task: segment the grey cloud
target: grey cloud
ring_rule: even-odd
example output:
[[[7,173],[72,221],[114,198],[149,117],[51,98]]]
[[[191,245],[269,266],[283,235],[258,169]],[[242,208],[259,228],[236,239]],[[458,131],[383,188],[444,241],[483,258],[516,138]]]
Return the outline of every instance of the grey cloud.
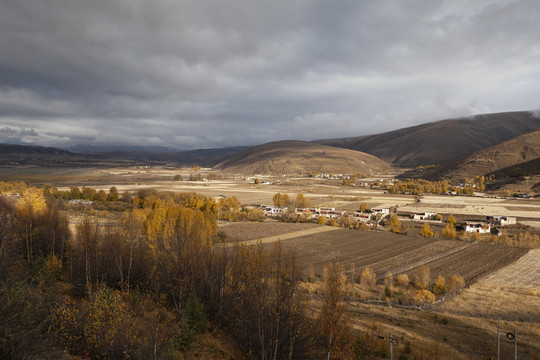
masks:
[[[376,2],[347,0],[333,1],[278,0],[269,2],[242,0],[223,1],[115,0],[41,2],[32,0],[0,1],[0,121],[8,126],[33,128],[46,145],[72,145],[84,142],[145,143],[181,148],[207,147],[252,144],[285,138],[307,139],[368,134],[448,117],[472,115],[477,112],[536,109],[539,105],[536,96],[540,91],[540,47],[536,38],[540,32],[540,5],[534,0],[451,0],[436,2],[425,0]]]

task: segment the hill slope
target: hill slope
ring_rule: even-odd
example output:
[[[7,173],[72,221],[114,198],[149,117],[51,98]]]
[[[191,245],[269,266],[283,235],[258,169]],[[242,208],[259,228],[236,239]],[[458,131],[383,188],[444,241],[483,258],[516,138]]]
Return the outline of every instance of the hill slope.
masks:
[[[540,117],[534,117],[531,112],[521,111],[523,112],[514,112],[478,115],[471,118],[451,119],[434,122],[375,135],[352,138],[320,140],[317,143],[361,151],[374,155],[386,161],[401,165],[444,164],[482,149],[534,130],[540,129]]]
[[[470,177],[494,173],[504,169],[510,169],[519,164],[528,164],[529,173],[534,173],[535,169],[530,167],[535,167],[538,163],[537,159],[540,158],[540,129],[526,134],[521,135],[493,146],[478,151],[460,160],[446,166],[432,175],[436,177],[454,179],[463,179],[466,177]]]
[[[343,173],[366,172],[390,167],[387,163],[371,155],[356,151],[327,146],[312,142],[298,141],[278,141],[256,146],[232,155],[226,160],[215,166],[216,169],[232,172],[250,174],[295,174],[316,171],[323,173]]]

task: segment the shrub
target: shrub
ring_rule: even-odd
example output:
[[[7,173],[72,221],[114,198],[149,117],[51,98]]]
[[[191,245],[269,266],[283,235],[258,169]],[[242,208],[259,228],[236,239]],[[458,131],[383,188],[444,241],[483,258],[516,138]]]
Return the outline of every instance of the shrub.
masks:
[[[446,293],[446,281],[444,277],[440,275],[439,275],[435,282],[434,287],[434,293],[438,295],[442,295],[442,294]]]
[[[417,291],[414,297],[414,301],[418,304],[433,303],[435,302],[435,296],[432,292],[428,290],[423,289]]]
[[[459,275],[455,274],[449,279],[448,284],[448,291],[451,292],[459,291],[464,288],[465,284],[465,283],[464,279]]]
[[[410,280],[407,274],[401,274],[397,276],[397,282],[399,286],[404,287],[404,288],[409,286],[410,284]]]
[[[361,276],[361,284],[365,285],[374,286],[376,283],[376,275],[372,270],[371,268],[367,267],[362,271]]]

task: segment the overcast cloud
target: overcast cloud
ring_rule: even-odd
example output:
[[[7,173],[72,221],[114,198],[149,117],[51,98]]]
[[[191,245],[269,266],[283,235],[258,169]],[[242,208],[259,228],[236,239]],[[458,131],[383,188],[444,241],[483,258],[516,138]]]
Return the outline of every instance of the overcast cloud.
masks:
[[[540,3],[536,0],[412,0],[408,1],[318,0],[199,0],[0,0],[0,142],[34,144],[63,147],[81,144],[127,144],[188,149],[258,144],[281,139],[313,139],[365,135],[446,118],[492,112],[540,109]]]

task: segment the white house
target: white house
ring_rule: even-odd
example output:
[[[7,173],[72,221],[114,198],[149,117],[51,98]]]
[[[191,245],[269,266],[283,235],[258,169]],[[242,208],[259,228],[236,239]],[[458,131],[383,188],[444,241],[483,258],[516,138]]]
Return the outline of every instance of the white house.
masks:
[[[283,208],[283,209],[279,207],[269,206],[261,205],[261,207],[265,213],[265,216],[278,216],[287,211],[287,208]]]
[[[360,212],[356,212],[350,215],[351,219],[357,222],[367,222],[371,220],[371,214],[364,213]]]
[[[436,213],[432,212],[411,212],[409,216],[411,219],[418,220],[434,220],[435,218]]]
[[[489,224],[484,222],[476,222],[468,221],[464,223],[464,228],[466,232],[470,232],[474,233],[483,234],[490,233],[491,228]]]
[[[486,216],[486,222],[490,223],[491,224],[503,226],[510,225],[514,225],[518,222],[517,221],[516,217],[505,216],[497,215],[494,215],[490,216]]]
[[[371,212],[374,214],[382,213],[383,214],[388,214],[390,212],[389,208],[371,208]]]

